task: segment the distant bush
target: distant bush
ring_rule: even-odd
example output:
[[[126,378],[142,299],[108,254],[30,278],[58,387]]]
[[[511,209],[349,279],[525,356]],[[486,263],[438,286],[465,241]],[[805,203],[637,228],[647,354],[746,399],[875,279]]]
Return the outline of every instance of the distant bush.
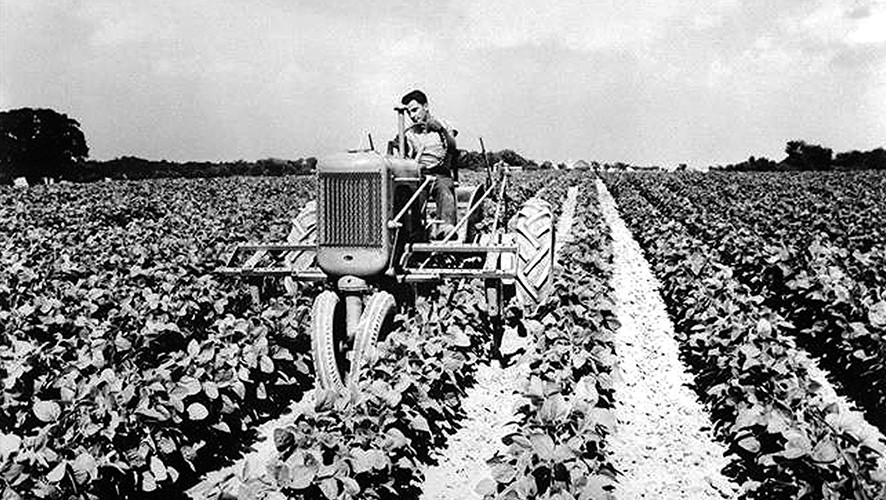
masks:
[[[522,167],[529,170],[539,168],[539,166],[535,161],[527,159],[514,151],[509,149],[505,149],[497,152],[486,152],[486,158],[490,166],[495,165],[498,161],[503,161],[511,166]],[[485,170],[485,164],[482,152],[461,150],[460,153],[459,168],[467,170]]]

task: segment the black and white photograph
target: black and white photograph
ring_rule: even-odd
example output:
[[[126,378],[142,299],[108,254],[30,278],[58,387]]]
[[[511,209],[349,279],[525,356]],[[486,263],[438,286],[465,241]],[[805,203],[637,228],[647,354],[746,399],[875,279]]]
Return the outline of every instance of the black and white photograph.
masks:
[[[886,500],[886,0],[527,1],[523,0],[356,1],[258,0],[0,0],[0,500]]]

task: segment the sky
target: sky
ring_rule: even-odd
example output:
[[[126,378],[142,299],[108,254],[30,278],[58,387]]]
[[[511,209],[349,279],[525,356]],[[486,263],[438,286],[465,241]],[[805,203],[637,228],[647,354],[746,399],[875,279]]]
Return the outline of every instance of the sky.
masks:
[[[523,0],[304,1],[300,0],[0,0],[0,111],[22,107],[51,108],[79,121],[94,160],[128,156],[179,161],[255,160],[270,157],[292,159],[366,147],[371,133],[377,147],[397,134],[394,108],[403,94],[418,87],[428,94],[431,112],[459,129],[459,148],[479,150],[479,136],[490,150],[511,149],[538,161],[588,160],[667,166],[683,163],[696,166],[736,163],[753,156],[781,160],[787,140],[802,140],[841,151],[886,147],[886,0],[585,0],[550,2]]]

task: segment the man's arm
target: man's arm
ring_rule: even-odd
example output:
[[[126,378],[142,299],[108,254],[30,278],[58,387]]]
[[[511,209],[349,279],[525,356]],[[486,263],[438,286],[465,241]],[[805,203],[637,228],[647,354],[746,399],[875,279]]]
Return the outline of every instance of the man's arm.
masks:
[[[440,133],[445,142],[445,147],[447,154],[451,155],[457,151],[457,145],[456,140],[449,127],[445,126],[438,120],[432,117],[430,117],[426,125],[427,129],[431,131]]]

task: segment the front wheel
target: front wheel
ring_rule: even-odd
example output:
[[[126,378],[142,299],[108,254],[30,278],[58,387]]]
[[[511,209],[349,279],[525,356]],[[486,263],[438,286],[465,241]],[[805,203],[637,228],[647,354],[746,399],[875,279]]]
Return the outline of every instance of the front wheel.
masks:
[[[348,378],[349,383],[358,383],[363,373],[376,352],[376,346],[380,336],[388,332],[396,312],[396,302],[393,296],[387,292],[381,291],[372,295],[367,302],[356,332],[350,372]]]
[[[343,369],[344,359],[342,344],[347,338],[344,306],[336,293],[327,290],[318,295],[314,302],[312,312],[312,327],[311,331],[313,360],[315,371],[315,384],[318,389],[333,389],[337,391],[344,388],[344,374],[347,372]]]

